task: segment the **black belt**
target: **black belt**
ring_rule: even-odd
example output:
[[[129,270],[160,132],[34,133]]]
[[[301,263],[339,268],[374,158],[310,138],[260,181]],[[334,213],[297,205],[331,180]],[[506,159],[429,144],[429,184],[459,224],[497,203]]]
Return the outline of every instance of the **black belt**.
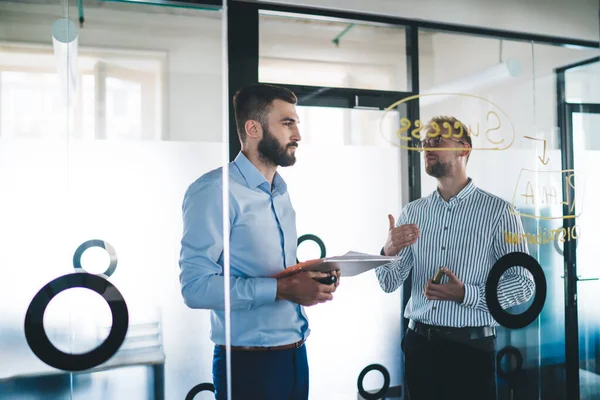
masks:
[[[304,343],[305,339],[298,341],[299,342],[284,345],[276,346],[265,347],[235,346],[231,346],[232,351],[240,350],[245,351],[270,351],[283,350],[301,347]],[[216,345],[222,349],[226,349],[226,346],[222,345]]]
[[[496,333],[496,329],[493,327],[463,327],[461,328],[430,325],[411,320],[409,322],[409,328],[418,334],[426,337],[430,340],[435,337],[442,337],[455,340],[466,340],[481,339],[491,337],[495,337]]]

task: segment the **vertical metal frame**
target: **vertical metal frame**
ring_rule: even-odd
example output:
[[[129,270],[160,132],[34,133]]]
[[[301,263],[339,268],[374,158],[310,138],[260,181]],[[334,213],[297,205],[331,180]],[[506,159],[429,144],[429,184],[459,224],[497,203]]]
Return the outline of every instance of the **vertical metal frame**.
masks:
[[[407,84],[411,92],[418,94],[420,91],[419,84],[420,80],[419,73],[419,40],[418,36],[419,32],[417,25],[406,26],[406,51],[407,73]],[[421,198],[420,154],[415,151],[409,151],[408,181],[409,201],[415,200]],[[420,120],[420,104],[419,97],[413,101],[408,102],[408,118],[412,121]]]
[[[576,249],[573,241],[564,241],[564,292],[565,314],[565,327],[566,387],[567,399],[579,399],[579,356],[578,333],[577,292]],[[565,98],[565,71],[560,71],[556,73],[558,125],[560,132],[562,170],[572,169],[574,165],[573,156],[573,140],[571,126],[572,122]],[[572,190],[563,179],[563,203],[568,198],[574,199],[574,194]],[[573,218],[563,218],[563,228],[570,229],[575,223]],[[563,216],[576,215],[570,212],[570,207],[566,203],[563,207]]]
[[[259,10],[257,4],[228,0],[228,24],[227,28],[228,42],[227,46],[229,65],[228,71],[229,77],[229,96],[227,100],[229,104],[229,157],[232,162],[242,149],[237,131],[234,108],[232,100],[235,92],[245,85],[258,82],[259,78]]]
[[[419,31],[416,25],[406,26],[405,37],[406,45],[407,87],[414,93],[419,93],[419,42],[418,37]],[[420,153],[414,150],[400,149],[404,153],[402,158],[406,158],[408,163],[406,170],[403,188],[408,194],[408,202],[416,200],[421,197],[421,182]],[[408,329],[409,320],[404,315],[404,311],[411,297],[412,283],[412,270],[403,283],[402,294],[402,303],[401,308],[403,317],[401,324],[401,330],[403,337]],[[420,120],[420,101],[418,97],[414,100],[406,103],[408,118],[411,121],[415,121]],[[408,398],[407,386],[403,383],[403,398]],[[402,360],[401,364],[404,372],[404,363]]]

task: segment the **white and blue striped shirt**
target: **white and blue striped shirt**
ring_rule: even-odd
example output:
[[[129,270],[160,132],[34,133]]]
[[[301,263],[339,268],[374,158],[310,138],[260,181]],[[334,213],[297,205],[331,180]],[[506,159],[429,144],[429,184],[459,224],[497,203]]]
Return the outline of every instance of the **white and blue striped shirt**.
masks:
[[[528,253],[527,242],[506,240],[505,232],[522,233],[523,229],[519,216],[511,212],[512,204],[479,188],[469,179],[468,185],[447,203],[436,190],[427,197],[409,203],[403,210],[397,221],[397,226],[414,223],[420,228],[421,236],[414,244],[401,250],[397,259],[376,269],[376,275],[383,290],[389,293],[399,288],[413,269],[411,295],[405,310],[405,317],[419,322],[440,326],[458,327],[493,326],[499,325],[488,311],[485,296],[485,286],[489,272],[499,258],[506,254],[517,251]],[[513,267],[504,273],[498,288],[498,297],[503,309],[528,301],[534,292],[534,283],[531,274],[522,267]],[[447,266],[464,284],[465,293],[464,302],[428,300],[423,293],[427,280],[432,279],[438,269]],[[448,280],[444,276],[442,284]]]

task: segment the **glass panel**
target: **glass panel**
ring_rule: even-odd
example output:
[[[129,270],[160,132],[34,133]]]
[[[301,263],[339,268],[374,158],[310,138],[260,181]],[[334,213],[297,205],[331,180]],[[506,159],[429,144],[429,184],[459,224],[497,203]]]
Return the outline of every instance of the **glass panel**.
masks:
[[[338,19],[332,20],[288,14],[262,12],[259,21],[259,81],[264,82],[348,88],[407,91],[407,83],[405,44],[405,32],[403,28],[383,25],[371,25],[354,21],[343,22]]]
[[[399,117],[397,111],[361,110],[309,107],[299,106],[298,111],[302,137],[297,153],[298,161],[294,167],[282,169],[280,173],[287,182],[297,216],[297,236],[314,235],[325,244],[325,255],[311,241],[301,242],[298,248],[298,261],[306,261],[324,256],[339,256],[351,251],[377,255],[385,242],[389,222],[387,216],[399,207],[402,181],[399,149],[386,141],[398,128]],[[400,348],[401,290],[391,295],[382,292],[373,270],[354,276],[343,277],[332,302],[305,308],[311,328],[307,349],[310,368],[310,398],[347,399],[357,397],[357,386],[348,382],[356,382],[362,370],[372,364],[382,364],[391,376],[390,399],[402,384],[402,373]],[[377,391],[384,385],[381,373],[374,371],[364,377],[364,389]],[[360,339],[361,351],[348,358],[348,348]]]
[[[420,32],[420,57],[421,87],[424,93],[420,100],[422,125],[438,114],[458,117],[471,131],[474,150],[470,154],[467,166],[467,174],[479,188],[516,207],[520,234],[505,229],[504,236],[496,239],[506,252],[515,251],[516,245],[528,244],[526,251],[535,258],[542,268],[547,284],[547,294],[544,307],[539,317],[521,329],[509,329],[502,325],[497,326],[498,398],[560,398],[565,396],[564,291],[561,229],[563,224],[563,182],[569,173],[563,170],[560,149],[560,138],[556,113],[556,68],[597,56],[597,50],[584,50],[471,37],[433,32]],[[433,150],[424,154],[421,170],[422,197],[429,196],[439,183],[427,173],[427,154],[435,156],[429,161],[430,169],[442,156]],[[504,310],[509,314],[521,314],[533,303],[531,298]],[[416,126],[414,121],[405,121],[401,130],[408,136]],[[503,274],[497,288],[501,288],[506,275],[518,269],[514,267]],[[489,242],[472,242],[472,252]],[[470,63],[447,63],[456,59],[469,59]],[[478,56],[474,59],[468,57],[476,48]],[[524,285],[520,285],[521,294],[526,292]],[[468,322],[472,324],[481,322],[477,319]],[[427,313],[424,318],[436,319]],[[452,260],[451,255],[441,261]],[[520,365],[516,356],[523,358]],[[480,221],[484,227],[486,219]],[[429,171],[435,175],[435,168]]]
[[[555,69],[586,60],[598,54],[596,49],[579,49],[536,44],[534,48],[535,61],[534,65],[535,79],[535,121],[537,137],[546,140],[546,156],[547,163],[542,169],[548,172],[538,175],[536,186],[541,189],[541,194],[547,214],[556,215],[563,213],[563,182],[570,172],[556,173],[566,169],[561,162],[562,155],[560,149],[560,132],[558,128],[557,101],[557,78]],[[569,235],[562,234],[563,220],[541,220],[539,232],[543,243],[535,246],[539,248],[540,262],[544,270],[547,283],[547,295],[545,305],[540,316],[540,328],[543,333],[540,349],[542,385],[541,390],[541,398],[566,397],[566,387],[565,364],[566,360],[565,337],[565,306],[563,240],[569,240]],[[565,81],[567,101],[569,101],[570,84],[567,70]],[[538,147],[536,156],[544,158],[544,148]],[[554,234],[558,229],[559,235]]]
[[[565,74],[566,90],[566,101],[572,103],[600,103],[600,93],[593,89],[600,87],[600,62],[595,62],[575,68],[567,70]],[[599,52],[590,50],[589,53],[595,55]]]
[[[141,110],[142,96],[141,90],[142,84],[140,83],[112,78],[106,78],[106,117],[107,139],[127,138],[132,139],[140,139],[142,120]]]
[[[11,268],[5,268],[6,274],[0,282],[0,312],[3,316],[0,331],[0,398],[23,399],[47,397],[52,398],[70,398],[72,374],[51,367],[40,360],[33,351],[28,341],[32,334],[44,329],[51,343],[63,351],[76,353],[87,350],[89,342],[74,346],[72,333],[80,334],[88,330],[90,319],[84,320],[80,330],[72,331],[74,314],[69,291],[61,293],[48,306],[46,315],[24,325],[28,309],[36,293],[52,280],[72,270],[66,243],[68,235],[67,179],[68,167],[67,138],[73,122],[66,109],[72,84],[64,78],[68,65],[68,46],[57,46],[57,55],[53,55],[51,23],[64,23],[67,16],[66,2],[50,1],[43,5],[23,4],[19,2],[5,2],[0,5],[2,20],[0,55],[0,183],[3,195],[0,201],[0,238],[4,244],[0,251],[0,264]],[[31,44],[26,51],[20,43],[40,40],[45,44],[45,55],[40,50],[40,46]],[[56,36],[66,41],[73,36],[63,26]],[[83,300],[96,304],[98,299],[93,295]],[[100,318],[105,310],[98,308]],[[31,19],[37,14],[36,22]]]
[[[600,155],[600,141],[598,141],[598,127],[600,123],[600,103],[596,114],[573,113],[573,130],[575,170],[577,175],[582,174],[575,182],[576,189],[581,197],[580,207],[581,213],[576,221],[577,239],[577,274],[580,279],[578,286],[579,354],[580,393],[581,399],[594,399],[600,397],[600,313],[597,306],[597,298],[600,287],[600,276],[595,261],[597,255],[594,247],[600,238],[596,229],[597,223],[600,219],[600,212],[593,204],[600,194],[600,189],[593,178],[589,174],[593,175]],[[600,89],[596,84],[596,90]]]
[[[61,111],[60,103],[56,98],[59,88],[55,73],[36,73],[5,70],[0,73],[1,102],[4,106],[4,116],[0,130],[3,136],[8,136],[26,138],[57,138],[64,134],[64,115]],[[8,54],[4,53],[2,58],[9,59]]]
[[[293,243],[295,259],[285,267],[290,267],[295,263],[357,252],[377,257],[386,239],[389,226],[388,214],[399,211],[402,192],[402,160],[395,133],[399,126],[399,113],[395,111],[308,107],[301,104],[295,107],[299,120],[300,139],[295,165],[277,170],[285,181],[295,213],[297,243]],[[302,351],[307,351],[309,398],[345,399],[362,398],[356,385],[358,379],[365,391],[376,392],[384,385],[380,371],[370,372],[365,368],[377,364],[390,376],[388,398],[401,396],[402,372],[400,348],[401,290],[391,294],[383,292],[373,269],[352,276],[344,274],[343,265],[341,282],[330,302],[298,308],[299,300],[290,300],[304,325],[299,332],[308,335]],[[260,14],[260,39],[259,77],[261,82],[382,90],[407,90],[404,29],[389,27],[277,14]],[[348,358],[348,349],[359,341],[364,344],[360,353]],[[318,290],[329,290],[321,283]]]
[[[210,312],[193,289],[194,274],[180,278],[179,260],[184,241],[190,247],[201,246],[184,233],[182,208],[188,187],[202,175],[227,163],[225,133],[222,125],[221,13],[188,8],[160,7],[140,4],[84,2],[84,25],[79,26],[77,1],[40,3],[4,2],[0,6],[3,22],[0,37],[0,184],[2,188],[0,237],[5,245],[0,252],[0,265],[10,266],[0,283],[0,355],[0,398],[21,399],[41,398],[112,399],[184,398],[200,383],[212,384],[213,341],[211,335]],[[99,349],[92,363],[89,356],[72,365],[61,364],[55,354],[47,358],[27,339],[45,331],[51,344],[68,355]],[[27,311],[43,310],[32,301],[64,288],[40,289],[57,278],[63,285],[77,285],[52,297],[44,314],[33,318]],[[51,25],[60,14],[72,21],[68,46],[53,41]],[[222,209],[221,197],[213,197],[214,210]],[[113,342],[114,332],[121,333],[113,349],[103,348]],[[223,240],[214,239],[212,245],[224,248]],[[197,227],[186,220],[186,232]],[[224,216],[218,211],[213,217],[220,222]],[[194,398],[210,398],[207,391]]]
[[[544,170],[558,168],[560,177],[560,156],[547,150],[543,156],[544,142],[534,123],[537,108],[534,96],[532,44],[487,38],[426,31],[420,34],[420,84],[423,94],[420,99],[420,121],[406,121],[404,137],[414,132],[419,140],[429,140],[421,157],[421,189],[422,197],[407,214],[410,222],[420,224],[421,234],[412,251],[415,260],[412,287],[412,308],[406,310],[405,317],[439,326],[467,327],[472,330],[479,326],[495,327],[497,338],[483,339],[481,344],[470,340],[472,354],[464,348],[464,368],[469,368],[467,381],[454,382],[453,386],[460,387],[453,397],[467,396],[464,387],[479,387],[476,397],[486,398],[485,389],[492,390],[495,381],[499,399],[538,398],[545,379],[540,380],[540,347],[545,343],[545,335],[540,334],[540,317],[520,329],[511,329],[500,324],[496,313],[505,312],[510,316],[523,313],[531,304],[537,292],[532,275],[522,267],[524,259],[509,265],[494,286],[499,308],[494,309],[488,299],[488,279],[500,266],[495,264],[506,254],[525,252],[545,266],[542,246],[533,245],[528,236],[534,237],[543,226],[542,216],[561,218],[562,209],[548,210],[541,198],[524,196],[539,185],[554,185],[560,195],[560,179],[557,184]],[[427,281],[433,277],[438,267],[448,267],[465,286],[458,302],[425,294]],[[421,353],[408,349],[406,364],[407,373]],[[431,361],[451,368],[457,362],[441,356]],[[456,117],[464,125],[443,125],[449,119],[440,117]],[[408,332],[405,344],[415,346],[414,333]],[[470,140],[472,151],[466,154],[461,150]],[[442,284],[452,285],[452,278],[443,278]],[[459,349],[448,343],[448,353]],[[485,344],[496,351],[484,353]],[[519,357],[522,361],[521,369],[515,372]],[[497,356],[501,368],[494,372]],[[428,372],[419,369],[415,374]]]

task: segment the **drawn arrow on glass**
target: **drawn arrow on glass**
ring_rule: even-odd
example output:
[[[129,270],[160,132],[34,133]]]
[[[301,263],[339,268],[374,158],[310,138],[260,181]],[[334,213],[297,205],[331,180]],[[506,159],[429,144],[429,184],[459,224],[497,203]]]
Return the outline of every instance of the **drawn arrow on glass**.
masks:
[[[542,141],[543,141],[543,153],[542,157],[537,156],[539,157],[538,158],[541,162],[543,165],[547,165],[549,161],[549,157],[547,160],[546,157],[546,140],[544,139],[540,139],[527,136],[524,136],[525,138],[533,140]],[[544,160],[545,158],[545,162]]]

